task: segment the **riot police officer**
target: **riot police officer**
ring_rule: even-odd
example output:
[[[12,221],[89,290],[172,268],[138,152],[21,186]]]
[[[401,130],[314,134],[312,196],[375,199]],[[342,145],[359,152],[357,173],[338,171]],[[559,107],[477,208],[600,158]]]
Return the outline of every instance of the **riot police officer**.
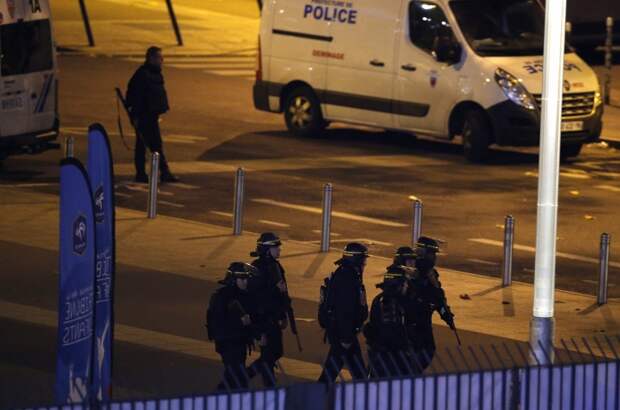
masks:
[[[367,247],[359,243],[354,242],[346,245],[344,249],[342,258],[335,262],[338,267],[325,282],[321,289],[318,317],[320,326],[326,330],[326,337],[330,347],[319,382],[328,383],[333,383],[345,363],[355,379],[362,379],[366,377],[366,370],[362,356],[358,336],[361,329],[368,316],[368,309],[363,281],[363,273],[368,255]]]
[[[435,311],[439,313],[441,318],[454,330],[455,328],[454,317],[447,303],[445,293],[439,280],[439,275],[435,267],[437,255],[440,249],[438,241],[428,237],[420,237],[416,244],[415,253],[416,257],[415,262],[416,269],[413,277],[410,281],[410,288],[409,295],[411,299],[409,306],[408,318],[410,325],[410,336],[412,340],[414,353],[416,357],[415,364],[420,373],[429,366],[436,349],[432,326],[432,316]]]
[[[258,258],[251,263],[258,271],[250,283],[251,292],[255,295],[259,308],[259,324],[261,331],[260,345],[261,355],[248,369],[249,376],[253,377],[259,372],[262,377],[265,386],[275,386],[275,375],[274,370],[276,363],[283,355],[283,343],[282,332],[287,326],[287,315],[290,309],[291,301],[288,292],[284,269],[278,260],[281,252],[281,239],[272,232],[261,233],[257,241],[256,251],[250,255]]]
[[[367,338],[370,373],[372,377],[394,377],[407,375],[411,373],[409,353],[411,347],[409,342],[406,317],[407,313],[407,305],[409,301],[407,293],[409,284],[406,267],[401,265],[392,265],[386,271],[383,282],[376,286],[383,291],[375,297],[371,305],[369,322],[364,326],[364,334]]]
[[[248,379],[245,373],[245,364],[248,350],[257,335],[255,326],[256,314],[256,302],[248,291],[248,281],[257,270],[251,265],[240,262],[233,262],[228,268],[225,279],[219,282],[222,286],[212,295],[207,312],[207,321],[206,325],[209,339],[215,342],[216,351],[221,355],[225,370],[223,381],[218,385],[218,389],[239,389],[248,387]]]

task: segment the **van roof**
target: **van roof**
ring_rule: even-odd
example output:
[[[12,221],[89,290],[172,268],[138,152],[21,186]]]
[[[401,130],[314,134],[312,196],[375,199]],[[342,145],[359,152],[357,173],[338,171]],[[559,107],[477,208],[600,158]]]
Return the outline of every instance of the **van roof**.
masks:
[[[12,24],[21,21],[31,21],[36,20],[49,19],[51,15],[48,0],[0,0],[0,25]]]

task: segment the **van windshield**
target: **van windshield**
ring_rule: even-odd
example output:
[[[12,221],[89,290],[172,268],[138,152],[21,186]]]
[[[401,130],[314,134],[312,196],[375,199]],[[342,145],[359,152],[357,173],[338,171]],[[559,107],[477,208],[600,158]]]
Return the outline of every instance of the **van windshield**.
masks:
[[[450,6],[466,39],[471,46],[479,55],[487,56],[543,55],[544,43],[544,10],[536,0],[458,0],[450,2]]]
[[[35,20],[37,21],[22,22],[0,26],[0,54],[1,76],[11,76],[49,70],[53,68],[53,56],[50,20]]]

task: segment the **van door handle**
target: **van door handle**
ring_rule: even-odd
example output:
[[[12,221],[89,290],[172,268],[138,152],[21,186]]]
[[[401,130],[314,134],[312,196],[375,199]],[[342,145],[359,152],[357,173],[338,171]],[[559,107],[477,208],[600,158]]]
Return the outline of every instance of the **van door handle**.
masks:
[[[402,69],[406,71],[410,71],[412,72],[417,70],[418,69],[414,66],[410,64],[405,64],[407,65],[402,65],[401,68]]]
[[[376,59],[374,59],[370,61],[370,65],[377,67],[384,67],[385,65],[385,63]]]

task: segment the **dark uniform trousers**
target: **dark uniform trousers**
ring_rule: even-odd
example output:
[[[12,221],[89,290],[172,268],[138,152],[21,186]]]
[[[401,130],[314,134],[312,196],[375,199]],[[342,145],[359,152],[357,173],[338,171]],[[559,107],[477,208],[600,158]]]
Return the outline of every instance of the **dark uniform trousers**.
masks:
[[[218,390],[227,390],[244,389],[248,388],[249,381],[245,369],[245,363],[247,355],[247,346],[236,343],[230,343],[218,350],[225,368],[223,381],[218,386]]]
[[[155,114],[142,115],[138,120],[137,130],[140,135],[137,136],[134,154],[134,160],[137,174],[145,174],[145,160],[146,148],[149,148],[151,152],[158,152],[160,155],[160,173],[165,174],[169,172],[169,168],[163,150],[163,146],[159,123],[159,116]]]
[[[332,343],[320,377],[318,382],[325,383],[334,383],[344,365],[348,367],[354,380],[366,379],[366,371],[359,342],[356,337],[351,345],[347,350],[338,342]]]
[[[266,346],[261,346],[261,353],[258,359],[253,362],[248,369],[248,374],[250,378],[254,377],[257,373],[260,373],[262,377],[264,386],[269,387],[275,386],[275,375],[274,370],[276,363],[283,355],[283,337],[281,328],[276,324],[269,326],[265,333],[267,340]]]

